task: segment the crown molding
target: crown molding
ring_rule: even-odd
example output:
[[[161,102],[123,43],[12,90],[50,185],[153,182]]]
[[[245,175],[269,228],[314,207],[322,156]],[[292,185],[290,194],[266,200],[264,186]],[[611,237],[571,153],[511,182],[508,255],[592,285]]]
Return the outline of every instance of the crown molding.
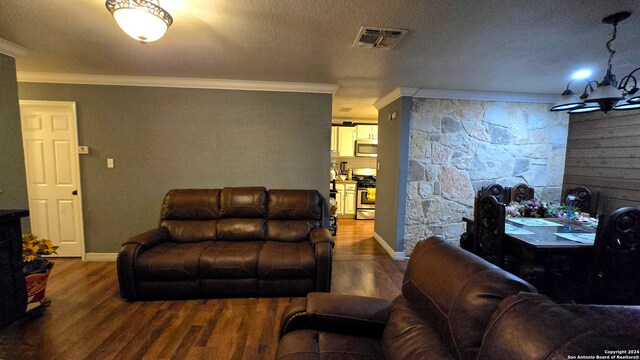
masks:
[[[0,53],[15,58],[29,54],[30,50],[14,43],[8,41],[0,38]]]
[[[525,93],[495,92],[472,91],[460,90],[426,89],[411,87],[398,87],[377,101],[374,105],[377,109],[381,109],[402,96],[410,96],[416,98],[426,98],[464,100],[507,102],[536,103],[550,104],[556,101],[557,95]]]
[[[40,83],[76,84],[157,87],[182,88],[209,89],[286,92],[334,94],[339,85],[320,83],[284,82],[219,79],[193,78],[158,77],[132,76],[56,73],[28,72],[17,71],[17,82]]]

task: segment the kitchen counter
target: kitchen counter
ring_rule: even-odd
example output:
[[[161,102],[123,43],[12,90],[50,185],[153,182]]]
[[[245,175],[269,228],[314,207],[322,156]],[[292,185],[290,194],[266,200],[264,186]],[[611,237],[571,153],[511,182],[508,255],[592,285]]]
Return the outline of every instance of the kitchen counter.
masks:
[[[339,180],[337,179],[335,180],[336,184],[357,184],[357,181],[353,180]]]

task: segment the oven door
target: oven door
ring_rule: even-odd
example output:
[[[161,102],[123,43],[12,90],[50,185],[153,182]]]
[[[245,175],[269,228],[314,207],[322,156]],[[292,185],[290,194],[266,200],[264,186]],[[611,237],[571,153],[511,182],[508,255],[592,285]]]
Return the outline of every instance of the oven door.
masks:
[[[357,200],[356,209],[375,209],[375,198],[370,200],[367,193],[367,189],[358,189],[357,192]]]

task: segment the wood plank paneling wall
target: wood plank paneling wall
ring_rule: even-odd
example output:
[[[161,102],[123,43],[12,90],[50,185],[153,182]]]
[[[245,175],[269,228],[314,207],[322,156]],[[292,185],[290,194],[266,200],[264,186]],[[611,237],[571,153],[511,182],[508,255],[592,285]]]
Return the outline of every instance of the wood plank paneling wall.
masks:
[[[572,115],[569,123],[567,149],[563,185],[563,198],[567,189],[577,186],[584,186],[599,193],[598,208],[598,213],[609,213],[621,207],[629,206],[640,207],[640,111],[616,112],[612,111],[607,114],[601,112],[581,115]]]

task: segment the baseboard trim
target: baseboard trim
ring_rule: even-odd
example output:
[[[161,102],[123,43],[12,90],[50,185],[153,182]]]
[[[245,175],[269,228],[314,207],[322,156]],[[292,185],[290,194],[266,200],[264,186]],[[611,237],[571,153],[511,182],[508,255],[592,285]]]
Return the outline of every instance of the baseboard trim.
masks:
[[[118,253],[86,253],[84,259],[85,261],[98,262],[115,262],[117,259]]]
[[[395,252],[381,236],[375,232],[374,231],[373,237],[383,248],[394,260],[404,260],[406,259],[404,251],[400,252]]]

